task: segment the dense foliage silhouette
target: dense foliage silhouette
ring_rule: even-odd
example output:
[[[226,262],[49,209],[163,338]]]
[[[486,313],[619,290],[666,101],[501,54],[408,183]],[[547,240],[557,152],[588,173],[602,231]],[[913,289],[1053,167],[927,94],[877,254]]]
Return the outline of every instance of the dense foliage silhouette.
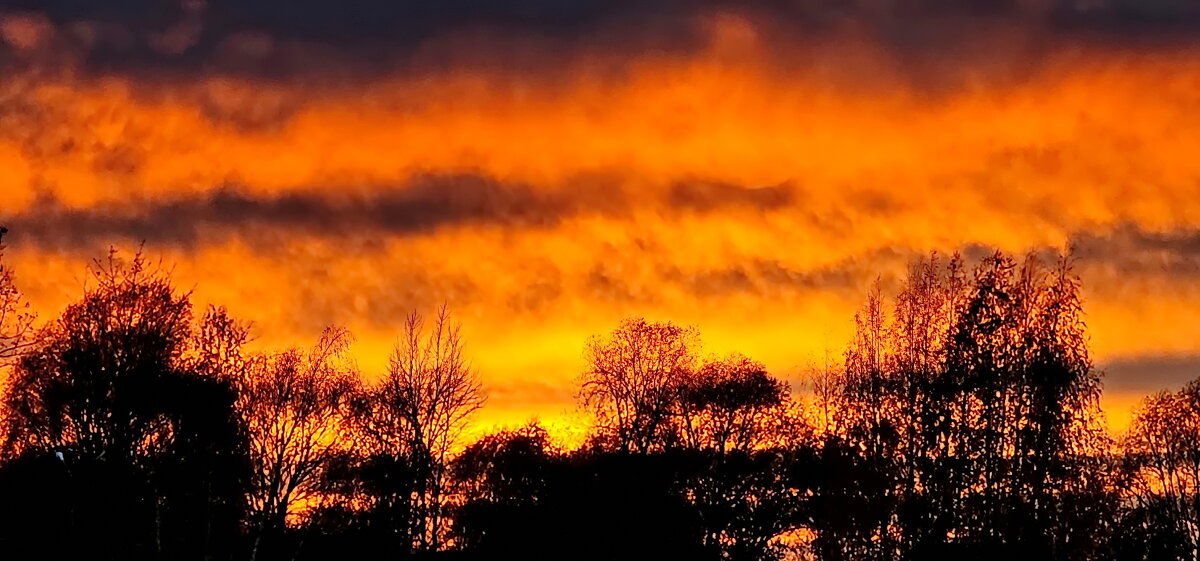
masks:
[[[0,366],[4,371],[0,472],[0,550],[19,558],[260,560],[412,557],[558,559],[1197,559],[1200,550],[1200,380],[1144,400],[1127,434],[1111,439],[1100,411],[1101,378],[1089,359],[1078,280],[1065,257],[1050,264],[996,254],[970,266],[957,257],[916,262],[894,298],[870,290],[843,356],[810,373],[810,391],[796,391],[751,357],[704,357],[698,330],[634,317],[583,344],[586,366],[579,378],[579,404],[594,420],[584,444],[566,449],[536,422],[466,440],[463,431],[485,401],[480,376],[471,366],[458,323],[444,306],[428,325],[416,312],[404,319],[386,373],[364,377],[348,354],[351,333],[331,326],[311,348],[248,351],[253,329],[216,307],[195,318],[188,293],[177,291],[166,271],[139,253],[126,260],[116,252],[93,263],[83,297],[37,328],[0,248]]]

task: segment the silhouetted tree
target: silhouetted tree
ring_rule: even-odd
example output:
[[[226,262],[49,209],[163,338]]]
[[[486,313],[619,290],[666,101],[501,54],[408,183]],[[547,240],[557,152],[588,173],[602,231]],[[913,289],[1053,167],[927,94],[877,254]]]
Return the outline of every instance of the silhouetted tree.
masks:
[[[205,312],[195,336],[195,343],[190,353],[190,361],[198,372],[210,377],[230,382],[236,387],[240,387],[246,376],[250,358],[244,349],[245,345],[251,341],[250,325],[231,316],[224,307],[210,306]]]
[[[1074,523],[1076,513],[1063,510],[1072,494],[1087,493],[1087,481],[1096,479],[1103,465],[1096,461],[1108,452],[1099,412],[1100,378],[1091,365],[1083,329],[1078,282],[1065,257],[1053,271],[1044,271],[1035,258],[1029,258],[1018,268],[1011,259],[998,254],[984,261],[976,270],[971,293],[958,317],[947,359],[947,370],[963,382],[967,406],[960,414],[965,420],[960,447],[972,458],[971,469],[957,485],[966,495],[965,517],[960,527],[963,538],[993,547],[1019,545],[1032,553],[1059,559],[1080,554],[1067,545],[1090,531]]]
[[[936,253],[911,267],[896,298],[889,343],[889,368],[894,371],[892,390],[896,404],[898,449],[896,455],[897,510],[894,521],[898,534],[897,550],[905,557],[919,555],[928,547],[938,548],[954,526],[953,514],[959,490],[946,484],[962,463],[954,454],[954,440],[950,431],[958,403],[958,386],[946,370],[945,358],[966,286],[961,258],[955,255],[944,265]]]
[[[346,353],[353,338],[346,329],[330,327],[325,330],[315,346],[307,352],[297,349],[261,356],[249,364],[241,381],[237,411],[250,436],[250,455],[253,462],[253,476],[249,501],[255,538],[251,553],[251,560],[258,554],[263,538],[279,534],[286,527],[289,515],[317,500],[322,473],[340,453],[349,429],[347,418],[359,385],[357,372]]]
[[[850,558],[869,559],[889,559],[896,555],[897,540],[895,518],[899,498],[897,492],[905,411],[899,390],[900,380],[891,365],[891,332],[883,298],[877,281],[868,293],[867,301],[855,317],[855,334],[847,350],[836,396],[836,426],[840,437],[845,439],[846,448],[838,448],[842,443],[828,442],[832,450],[838,452],[830,457],[854,465],[850,472],[856,473],[856,481],[872,483],[859,489],[858,493],[871,492],[864,497],[874,506],[855,517],[859,525],[846,535],[826,543],[837,543]],[[835,497],[845,491],[832,489]]]
[[[732,355],[724,359],[707,361],[695,374],[683,381],[678,396],[680,421],[687,444],[695,449],[713,449],[719,456],[734,451],[747,453],[764,446],[776,444],[786,431],[797,427],[784,425],[793,421],[784,417],[789,400],[789,391],[786,384],[768,374],[764,365],[741,355]]]
[[[244,504],[245,444],[232,412],[235,394],[230,384],[199,371],[191,350],[198,345],[192,334],[189,295],[176,293],[166,274],[148,265],[140,253],[125,265],[113,250],[106,262],[97,262],[91,276],[96,285],[52,323],[35,349],[23,356],[3,397],[8,414],[4,429],[4,446],[9,457],[19,456],[18,465],[34,465],[40,457],[51,457],[63,468],[43,483],[70,489],[61,505],[69,542],[90,557],[121,558],[149,555],[177,558],[201,558],[230,552]]]
[[[698,336],[694,329],[678,327],[670,323],[652,323],[640,318],[624,320],[613,333],[606,337],[593,337],[586,345],[585,355],[588,366],[581,382],[580,402],[594,413],[596,436],[610,442],[616,449],[626,452],[643,453],[662,449],[674,443],[679,437],[673,422],[680,391],[695,368],[696,356],[699,347]]]
[[[814,382],[814,408],[808,408],[759,362],[737,354],[702,361],[697,330],[628,318],[609,335],[589,339],[578,400],[595,418],[590,437],[578,450],[560,450],[538,424],[488,434],[459,450],[466,426],[484,402],[480,380],[465,358],[461,331],[444,306],[428,328],[416,312],[408,317],[384,375],[365,384],[349,356],[350,333],[328,328],[313,348],[249,354],[250,327],[213,306],[194,324],[189,294],[176,292],[168,275],[138,254],[127,264],[114,252],[94,266],[83,297],[33,337],[32,317],[15,287],[0,245],[0,367],[10,370],[0,424],[0,549],[17,558],[159,559],[459,557],[550,559],[945,559],[1200,559],[1200,381],[1146,398],[1119,447],[1108,438],[1098,404],[1101,388],[1087,348],[1079,281],[1066,258],[1047,268],[1033,255],[1019,261],[997,252],[968,270],[961,259],[932,256],[913,265],[890,300],[876,281],[855,318],[855,332],[839,364],[828,360]]]
[[[703,545],[729,559],[767,559],[781,556],[786,550],[775,538],[798,527],[799,503],[785,476],[791,457],[789,449],[805,441],[809,431],[801,416],[793,412],[794,405],[786,384],[768,374],[762,364],[740,355],[732,355],[724,359],[709,360],[687,379],[679,392],[678,422],[688,450],[695,452],[687,457],[697,464],[691,474],[681,473],[683,492],[695,507],[705,532]]]
[[[791,457],[788,448],[808,432],[788,393],[787,385],[768,374],[762,364],[740,355],[710,360],[696,368],[699,336],[695,330],[629,318],[609,338],[593,338],[586,347],[590,368],[582,379],[581,401],[596,414],[595,456],[635,454],[645,459],[626,458],[626,462],[652,462],[656,469],[666,469],[660,492],[686,500],[698,537],[696,555],[732,558],[770,558],[785,551],[777,537],[798,528],[799,502],[785,475]]]
[[[32,326],[35,315],[30,311],[30,306],[16,286],[13,271],[4,258],[5,248],[2,238],[8,229],[0,228],[0,369],[12,362],[20,352],[31,344]]]
[[[1120,532],[1128,545],[1126,557],[1135,559],[1200,558],[1200,380],[1194,380],[1176,392],[1164,391],[1146,398],[1136,410],[1128,433],[1122,441],[1125,467],[1130,475],[1126,496],[1128,501]]]
[[[449,484],[447,473],[450,457],[472,415],[483,406],[485,400],[479,378],[465,358],[460,324],[454,322],[447,308],[443,305],[428,333],[420,315],[414,312],[407,317],[402,337],[393,350],[386,375],[368,387],[359,415],[364,428],[360,433],[360,444],[368,457],[368,465],[390,465],[402,471],[407,477],[396,479],[397,474],[377,473],[394,481],[379,481],[373,486],[372,509],[402,514],[408,520],[394,520],[398,525],[408,521],[412,548],[425,551],[441,549],[448,528],[446,496]]]
[[[1088,357],[1077,281],[1065,258],[1047,272],[1032,256],[1020,264],[999,253],[978,264],[970,281],[964,283],[957,257],[942,271],[935,258],[911,270],[890,322],[877,288],[857,318],[856,336],[848,352],[836,409],[846,448],[836,456],[857,464],[859,481],[883,481],[871,488],[878,516],[872,518],[873,529],[849,528],[847,536],[859,536],[856,557],[889,559],[948,554],[952,551],[1061,558],[1088,556],[1085,544],[1104,529],[1094,512],[1108,508],[1110,497],[1105,493],[1107,444],[1099,411],[1099,378]]]
[[[456,516],[455,533],[465,550],[481,559],[508,558],[520,559],[643,560],[674,558],[699,559],[715,558],[702,547],[703,532],[694,508],[679,491],[679,477],[699,464],[677,451],[631,454],[604,448],[587,447],[570,453],[560,453],[549,443],[545,431],[535,425],[488,435],[468,447],[455,462],[453,470],[462,502]]]
[[[535,422],[518,429],[486,435],[467,447],[452,463],[452,473],[456,492],[463,502],[455,511],[454,534],[460,547],[485,554],[516,556],[533,552],[532,544],[543,538],[548,513],[545,504],[552,480],[562,468],[561,452],[551,443],[547,431]]]
[[[681,491],[681,478],[699,466],[684,453],[674,451],[634,454],[600,448],[584,448],[568,455],[553,469],[547,490],[539,505],[545,508],[542,542],[534,545],[532,558],[598,560],[714,559],[717,553],[703,546],[705,531],[695,508]]]

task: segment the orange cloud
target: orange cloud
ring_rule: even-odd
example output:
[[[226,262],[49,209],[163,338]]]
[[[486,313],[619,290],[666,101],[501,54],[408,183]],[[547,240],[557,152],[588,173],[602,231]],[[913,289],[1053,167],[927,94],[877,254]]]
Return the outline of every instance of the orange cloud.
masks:
[[[326,323],[346,323],[359,337],[360,364],[378,372],[404,312],[448,302],[466,323],[469,348],[495,395],[484,421],[510,422],[532,414],[570,418],[570,392],[585,336],[609,329],[624,315],[641,314],[699,326],[714,352],[745,351],[785,377],[845,343],[859,294],[876,275],[893,280],[914,255],[987,245],[1018,252],[1111,235],[1081,265],[1097,358],[1195,353],[1200,297],[1186,276],[1137,266],[1159,250],[1118,239],[1122,227],[1150,234],[1200,229],[1200,113],[1200,61],[1189,51],[1091,46],[1057,50],[1014,77],[976,76],[947,89],[927,88],[906,78],[893,59],[868,41],[849,42],[836,69],[800,52],[782,58],[747,19],[716,19],[706,50],[639,55],[614,68],[610,58],[582,53],[559,75],[445,69],[325,87],[235,77],[157,80],[130,76],[33,78],[8,86],[0,102],[0,219],[9,221],[19,280],[46,316],[77,294],[83,259],[114,243],[149,241],[150,251],[175,264],[179,284],[256,322],[264,346],[309,339]],[[1200,256],[1176,246],[1169,258],[1195,264]],[[431,220],[437,213],[472,219]]]

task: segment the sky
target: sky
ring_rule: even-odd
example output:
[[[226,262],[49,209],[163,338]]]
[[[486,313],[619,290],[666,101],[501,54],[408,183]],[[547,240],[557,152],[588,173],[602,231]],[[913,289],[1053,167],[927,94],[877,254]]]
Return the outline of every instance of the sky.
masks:
[[[346,325],[356,336],[355,359],[368,376],[381,372],[407,312],[447,305],[463,323],[467,351],[490,394],[479,427],[541,419],[552,424],[575,423],[574,393],[587,337],[612,330],[622,317],[639,316],[698,327],[708,354],[743,352],[796,385],[808,367],[840,355],[851,334],[853,314],[873,281],[894,292],[909,263],[933,250],[976,258],[995,249],[1016,253],[1072,250],[1082,279],[1093,358],[1106,375],[1105,407],[1115,431],[1122,429],[1137,398],[1200,376],[1200,6],[1188,0],[887,0],[613,1],[157,0],[0,0],[0,220],[19,285],[45,320],[82,293],[87,263],[113,245],[161,259],[198,307],[218,303],[253,324],[258,348],[312,343],[326,324]]]

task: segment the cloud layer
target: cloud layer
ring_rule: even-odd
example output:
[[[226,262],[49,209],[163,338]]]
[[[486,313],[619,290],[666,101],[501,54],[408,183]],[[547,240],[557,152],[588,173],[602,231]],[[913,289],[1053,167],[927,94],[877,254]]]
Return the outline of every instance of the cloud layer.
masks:
[[[218,72],[278,78],[319,75],[349,76],[426,70],[432,67],[505,64],[512,70],[559,65],[582,53],[624,56],[650,51],[685,53],[703,49],[712,18],[730,14],[753,21],[770,43],[785,52],[796,45],[860,38],[917,67],[978,64],[981,59],[1027,58],[1071,42],[1141,44],[1191,42],[1200,26],[1200,9],[1187,0],[1105,0],[1083,3],[1070,0],[989,0],[968,2],[865,0],[852,2],[760,0],[644,1],[460,0],[426,3],[362,0],[289,2],[282,0],[181,0],[172,3],[126,0],[99,3],[70,0],[6,1],[0,33],[16,61],[49,50],[60,62],[68,58],[88,72]]]
[[[1113,364],[1111,389],[1127,397],[1184,379],[1189,367],[1154,366],[1199,352],[1193,327],[1200,319],[1200,134],[1200,10],[1191,2],[870,2],[381,2],[55,2],[4,2],[0,18],[0,223],[7,224],[20,282],[47,316],[76,294],[83,262],[113,243],[161,255],[202,302],[222,303],[257,323],[264,346],[311,337],[326,323],[347,323],[360,337],[359,362],[378,370],[405,312],[449,302],[466,320],[476,362],[498,396],[489,407],[498,421],[566,410],[583,340],[633,313],[699,325],[714,352],[745,351],[786,376],[845,343],[853,310],[874,278],[892,288],[910,260],[931,251],[1074,251],[1084,280],[1094,349],[1101,364]]]

